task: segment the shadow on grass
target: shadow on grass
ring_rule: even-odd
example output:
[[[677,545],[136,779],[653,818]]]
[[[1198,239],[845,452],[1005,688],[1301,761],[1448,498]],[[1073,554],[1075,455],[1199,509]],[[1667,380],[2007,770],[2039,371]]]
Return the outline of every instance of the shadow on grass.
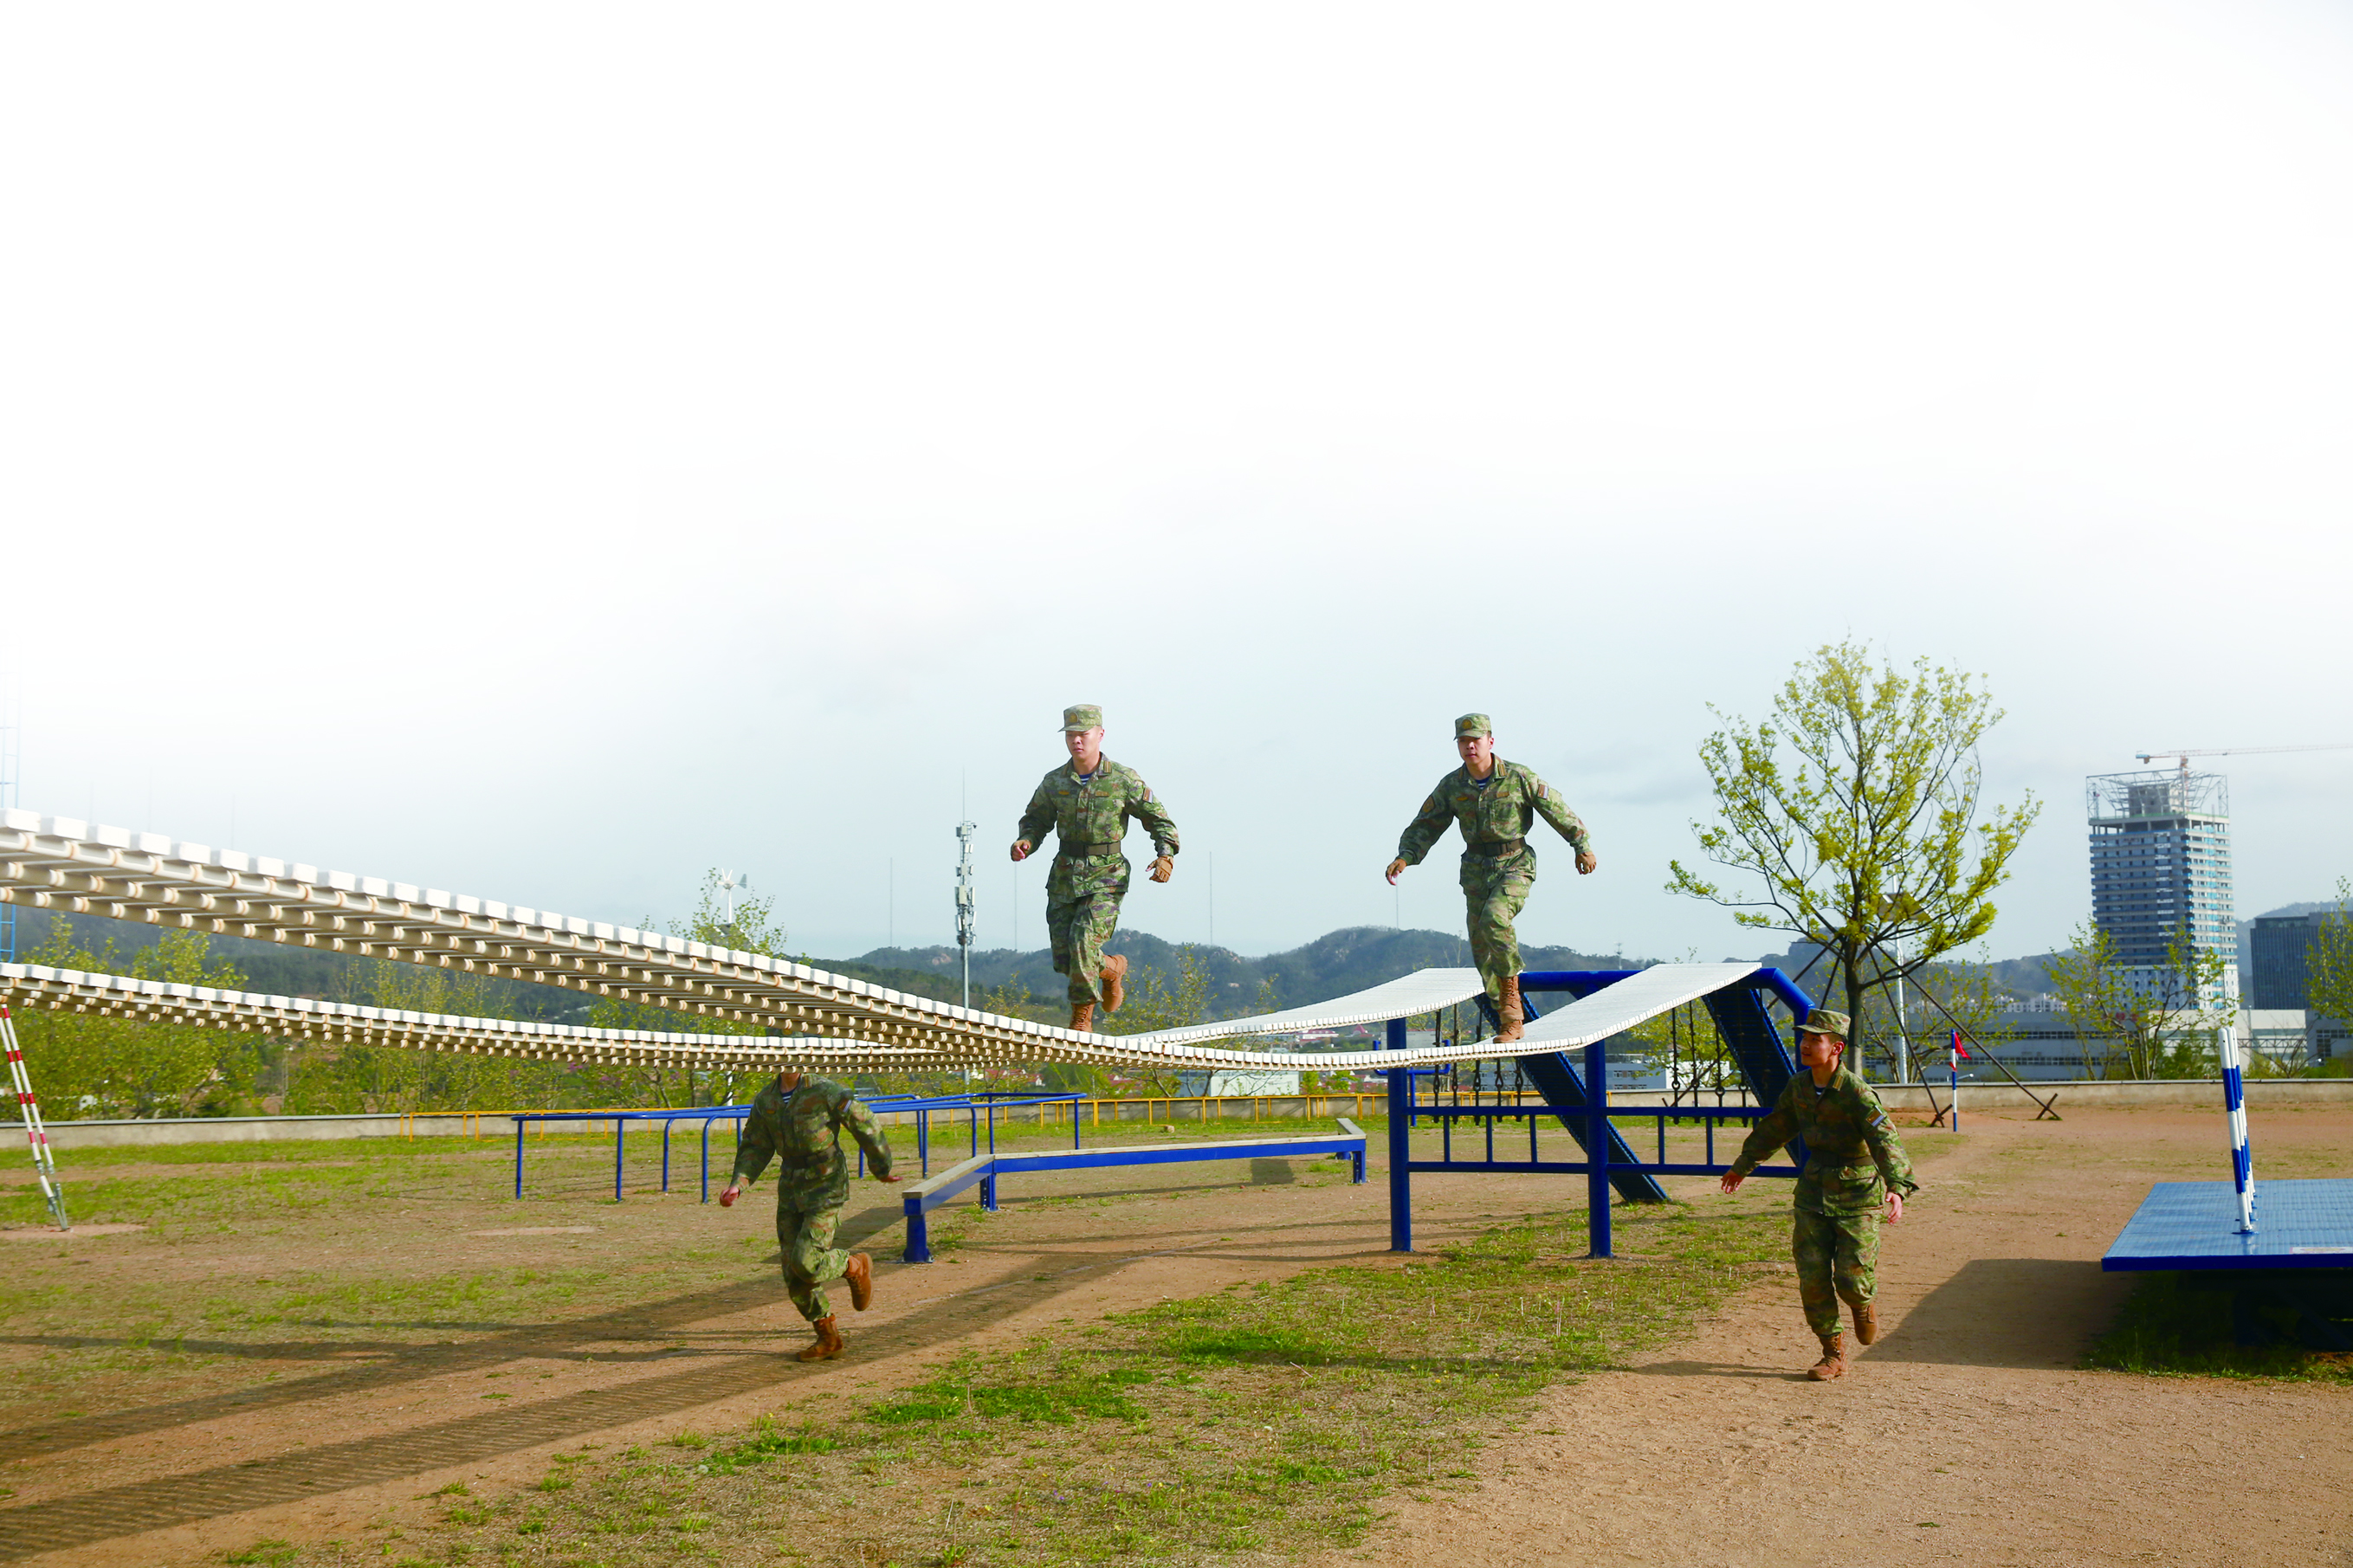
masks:
[[[0,1434],[0,1458],[23,1458],[259,1409],[291,1406],[418,1380],[493,1367],[525,1357],[649,1363],[681,1358],[669,1347],[642,1353],[582,1351],[582,1342],[681,1337],[683,1325],[764,1306],[782,1309],[782,1336],[771,1352],[747,1349],[745,1331],[709,1331],[726,1345],[686,1353],[699,1364],[427,1426],[320,1446],[277,1457],[88,1491],[0,1511],[0,1561],[9,1561],[416,1476],[670,1415],[775,1386],[839,1377],[859,1381],[882,1362],[969,1334],[975,1314],[997,1317],[1034,1310],[1078,1284],[1076,1277],[1156,1254],[1031,1253],[1018,1275],[932,1300],[896,1320],[856,1327],[852,1358],[812,1367],[791,1359],[803,1339],[776,1279],[751,1281],[554,1324],[522,1326],[470,1345],[378,1345],[376,1363],[287,1384],[164,1404]],[[317,1354],[321,1347],[223,1343],[213,1352],[271,1360]],[[84,1335],[69,1337],[79,1347],[111,1342]],[[17,1336],[16,1343],[63,1343],[37,1336]]]

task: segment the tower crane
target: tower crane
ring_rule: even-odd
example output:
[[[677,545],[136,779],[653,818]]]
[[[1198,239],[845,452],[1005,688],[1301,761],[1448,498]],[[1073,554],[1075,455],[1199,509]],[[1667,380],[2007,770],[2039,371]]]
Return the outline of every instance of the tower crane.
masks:
[[[2179,771],[2187,775],[2189,760],[2193,757],[2204,757],[2353,749],[2353,742],[2276,746],[2201,749],[2168,748],[2137,754],[2137,759],[2146,764],[2159,757],[2170,756],[2178,759]]]

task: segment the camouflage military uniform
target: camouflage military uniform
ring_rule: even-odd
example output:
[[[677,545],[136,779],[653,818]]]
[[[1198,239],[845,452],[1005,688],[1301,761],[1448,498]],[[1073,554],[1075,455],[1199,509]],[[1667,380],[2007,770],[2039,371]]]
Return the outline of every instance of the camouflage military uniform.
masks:
[[[1019,820],[1018,837],[1039,847],[1050,826],[1058,834],[1057,853],[1049,872],[1047,917],[1053,967],[1068,978],[1068,994],[1072,1005],[1099,1003],[1104,948],[1115,932],[1120,905],[1129,887],[1131,866],[1119,850],[1127,817],[1142,823],[1152,836],[1155,854],[1174,857],[1179,850],[1176,826],[1144,780],[1133,770],[1103,756],[1093,774],[1080,776],[1073,762],[1047,773]]]
[[[891,1174],[891,1151],[872,1114],[844,1085],[806,1076],[788,1095],[774,1079],[756,1096],[746,1117],[733,1170],[734,1184],[749,1185],[775,1157],[778,1163],[776,1226],[784,1274],[794,1307],[811,1322],[833,1315],[822,1286],[843,1276],[850,1253],[833,1245],[849,1184],[849,1169],[839,1140],[845,1127],[866,1152],[872,1173],[879,1177]]]
[[[1525,837],[1539,813],[1581,855],[1590,847],[1587,827],[1556,792],[1531,770],[1496,757],[1488,780],[1474,779],[1466,764],[1442,777],[1400,839],[1397,855],[1409,865],[1419,864],[1451,824],[1459,822],[1466,846],[1460,870],[1473,960],[1491,997],[1503,997],[1503,982],[1520,973],[1520,956],[1514,922],[1530,894],[1536,874],[1536,855]]]
[[[1809,1326],[1820,1336],[1841,1332],[1839,1300],[1859,1307],[1875,1298],[1881,1206],[1889,1190],[1907,1196],[1916,1189],[1906,1153],[1877,1095],[1868,1084],[1841,1066],[1826,1086],[1817,1088],[1810,1071],[1800,1070],[1789,1079],[1772,1111],[1756,1123],[1731,1170],[1744,1178],[1763,1160],[1795,1139],[1802,1139],[1808,1158],[1796,1184],[1793,1246],[1801,1300]]]

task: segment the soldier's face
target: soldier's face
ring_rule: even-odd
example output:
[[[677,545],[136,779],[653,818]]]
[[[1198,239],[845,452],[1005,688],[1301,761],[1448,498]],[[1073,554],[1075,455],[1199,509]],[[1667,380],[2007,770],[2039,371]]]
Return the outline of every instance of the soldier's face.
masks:
[[[1065,731],[1066,745],[1072,759],[1082,773],[1092,773],[1101,753],[1104,731],[1101,725],[1084,731]]]
[[[1843,1049],[1843,1042],[1836,1037],[1817,1033],[1806,1032],[1800,1034],[1799,1055],[1801,1064],[1809,1068],[1835,1066]]]
[[[1483,773],[1491,763],[1493,748],[1493,734],[1483,734],[1473,737],[1458,737],[1456,742],[1460,758],[1476,773]]]

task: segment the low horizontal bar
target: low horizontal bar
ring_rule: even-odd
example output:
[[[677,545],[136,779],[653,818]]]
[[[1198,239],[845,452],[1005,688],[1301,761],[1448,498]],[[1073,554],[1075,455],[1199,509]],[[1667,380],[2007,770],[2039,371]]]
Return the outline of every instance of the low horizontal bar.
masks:
[[[1411,1172],[1438,1173],[1519,1173],[1585,1174],[1593,1169],[1588,1162],[1468,1161],[1409,1161],[1406,1168]],[[1672,1163],[1662,1164],[1612,1160],[1608,1163],[1606,1169],[1651,1174],[1699,1175],[1722,1175],[1731,1171],[1729,1164]],[[1758,1166],[1749,1173],[1758,1177],[1794,1178],[1800,1173],[1794,1165]]]
[[[1364,1152],[1366,1141],[1362,1137],[1339,1137],[1240,1142],[1002,1153],[996,1156],[997,1173],[1154,1164],[1228,1159],[1258,1158]]]
[[[1411,1107],[1413,1113],[1421,1117],[1457,1119],[1517,1119],[1530,1116],[1572,1118],[1581,1122],[1589,1111],[1587,1106],[1457,1107],[1424,1104]],[[1760,1119],[1769,1113],[1770,1108],[1757,1106],[1698,1110],[1624,1106],[1613,1101],[1607,1106],[1606,1114],[1612,1120],[1675,1118],[1688,1120],[1715,1120]]]

